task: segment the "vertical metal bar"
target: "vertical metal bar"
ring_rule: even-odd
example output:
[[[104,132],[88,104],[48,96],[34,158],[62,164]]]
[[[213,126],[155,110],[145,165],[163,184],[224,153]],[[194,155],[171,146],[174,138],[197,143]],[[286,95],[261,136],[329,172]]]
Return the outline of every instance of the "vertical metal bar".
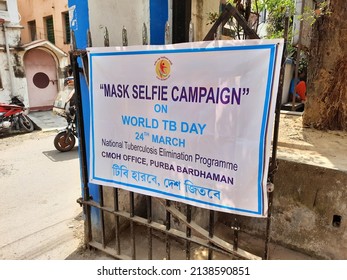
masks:
[[[100,217],[102,240],[102,245],[104,249],[106,247],[105,236],[105,228],[104,217],[104,213],[102,209],[100,208],[99,210],[100,212]],[[99,203],[100,207],[104,207],[103,190],[103,186],[101,185],[99,185],[99,193],[100,201]]]
[[[170,25],[168,21],[167,20],[165,27],[165,44],[168,45],[166,44],[171,44],[172,41],[170,29]]]
[[[212,238],[213,238],[214,234],[214,225],[215,221],[214,216],[215,218],[215,212],[213,210],[209,210],[209,237]],[[208,260],[212,260],[213,258],[213,249],[211,248],[209,248],[208,255]],[[211,245],[213,244],[209,242],[210,246]]]
[[[104,45],[105,47],[109,47],[110,46],[109,39],[109,33],[107,28],[105,25],[104,30]]]
[[[125,26],[123,26],[122,31],[122,45],[124,46],[128,46],[128,41],[127,30]]]
[[[88,29],[87,32],[87,47],[92,47],[92,38],[90,29]]]
[[[192,21],[190,21],[189,28],[189,42],[194,42],[194,25]]]
[[[148,260],[152,260],[152,228],[150,227],[148,227],[147,231],[148,249]],[[152,221],[152,201],[150,196],[146,196],[147,208],[147,222],[150,224]]]
[[[233,245],[233,250],[237,251],[238,249],[238,242],[239,238],[238,234],[240,229],[239,224],[237,219],[236,217],[234,221],[234,226],[230,228],[232,228],[234,232]]]
[[[186,212],[187,222],[190,223],[191,221],[191,212],[192,206],[190,205],[186,205]],[[190,260],[190,250],[191,242],[187,240],[186,243],[186,259],[189,260]],[[186,237],[190,238],[191,236],[191,228],[187,226],[186,229]]]
[[[134,261],[136,259],[136,255],[135,240],[135,233],[134,224],[133,220],[130,220],[130,225],[131,243],[131,257]],[[130,216],[132,219],[135,215],[134,200],[134,194],[133,192],[129,192],[130,202]]]
[[[279,132],[280,113],[283,90],[284,73],[285,67],[285,63],[287,52],[288,31],[289,21],[289,8],[287,7],[286,15],[285,19],[284,40],[284,49],[281,64],[280,79],[278,87],[277,104],[276,102],[275,119],[274,129],[273,142],[272,155],[269,170],[269,176],[268,180],[272,183],[274,182],[274,175],[277,168],[277,151]],[[264,255],[264,259],[268,259],[269,257],[268,253],[269,249],[270,239],[271,219],[272,215],[273,192],[269,192],[268,199],[268,212],[266,228],[266,234]]]
[[[169,260],[171,259],[170,252],[170,238],[169,234],[166,234],[166,259]],[[166,230],[169,231],[171,227],[170,218],[171,220],[171,215],[169,211],[166,211],[166,219],[165,223],[166,227]],[[169,207],[170,207],[170,201],[168,200],[166,200],[166,206]]]
[[[79,144],[80,157],[81,171],[81,179],[83,186],[83,200],[86,201],[90,200],[90,196],[88,182],[88,167],[87,162],[85,137],[84,120],[82,102],[82,97],[78,64],[77,60],[78,56],[77,56],[72,52],[70,52],[70,59],[72,66],[73,74],[74,78],[75,96],[77,107],[77,111],[76,115],[77,119],[77,125]],[[89,243],[92,239],[91,220],[91,211],[90,206],[83,204],[83,210],[85,215],[84,232],[84,245],[89,249]],[[72,38],[74,38],[74,34],[72,34]]]
[[[144,45],[148,45],[148,34],[147,27],[145,23],[143,23],[142,36],[142,44]]]
[[[115,232],[116,248],[116,252],[119,256],[121,254],[120,245],[120,237],[119,220],[119,216],[115,216]],[[119,206],[118,189],[116,188],[113,189],[114,203],[114,211],[117,212],[119,211]]]

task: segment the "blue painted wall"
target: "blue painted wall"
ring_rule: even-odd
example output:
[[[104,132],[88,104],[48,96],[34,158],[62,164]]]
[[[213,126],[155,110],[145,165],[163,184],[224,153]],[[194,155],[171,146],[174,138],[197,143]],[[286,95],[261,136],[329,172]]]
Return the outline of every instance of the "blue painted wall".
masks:
[[[165,25],[168,20],[168,0],[150,0],[150,44],[153,45],[158,45],[165,44]]]
[[[89,17],[88,0],[68,0],[68,4],[69,8],[74,7],[75,5],[75,9],[73,13],[73,16],[70,23],[71,30],[75,32],[75,36],[78,50],[79,49],[86,49],[87,45],[87,31],[89,28]]]

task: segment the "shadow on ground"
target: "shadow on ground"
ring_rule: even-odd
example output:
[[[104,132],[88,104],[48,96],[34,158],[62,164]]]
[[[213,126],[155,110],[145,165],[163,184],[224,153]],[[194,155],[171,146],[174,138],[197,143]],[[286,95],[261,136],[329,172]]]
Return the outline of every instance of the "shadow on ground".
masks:
[[[59,162],[73,160],[78,158],[79,156],[78,151],[78,147],[74,147],[71,151],[66,152],[62,152],[55,150],[48,151],[44,151],[43,154],[52,161],[55,162]]]

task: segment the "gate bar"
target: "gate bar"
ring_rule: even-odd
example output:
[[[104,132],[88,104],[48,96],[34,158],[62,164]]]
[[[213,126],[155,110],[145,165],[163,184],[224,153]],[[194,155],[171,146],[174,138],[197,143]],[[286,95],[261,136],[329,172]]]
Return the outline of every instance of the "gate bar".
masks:
[[[119,256],[121,254],[120,245],[120,235],[119,220],[119,216],[116,215],[115,218],[115,233],[116,247],[116,251]],[[119,201],[118,188],[113,188],[114,204],[114,211],[117,212],[119,211]]]
[[[165,225],[152,221],[151,224],[148,224],[147,219],[137,216],[131,218],[129,212],[121,211],[115,212],[112,208],[108,207],[102,207],[96,202],[92,200],[84,201],[81,197],[78,201],[78,203],[88,205],[99,209],[100,208],[104,211],[126,219],[132,221],[137,224],[145,226],[161,232],[169,234],[170,236],[177,237],[182,239],[202,246],[208,248],[212,247],[214,251],[227,255],[231,255],[235,256],[239,258],[253,260],[260,260],[260,257],[240,249],[236,252],[233,252],[230,244],[218,238],[214,237],[216,244],[220,243],[221,245],[218,247],[210,245],[210,241],[196,236],[194,236],[187,238],[185,234],[181,231],[175,229],[171,229],[168,232]],[[89,245],[102,251],[118,259],[132,259],[124,255],[118,255],[114,249],[110,247],[106,246],[106,248],[102,250],[102,244],[95,241],[90,241]],[[200,227],[193,222],[189,227],[198,231],[204,237],[208,236],[208,232],[204,230]],[[185,216],[181,213],[181,218]],[[182,221],[187,224],[183,219]],[[223,246],[224,243],[227,246]],[[172,210],[169,209],[171,213]]]
[[[131,242],[131,257],[134,261],[136,259],[135,236],[134,223],[132,219],[131,218],[130,222],[130,226]],[[129,192],[130,204],[130,217],[132,218],[135,216],[134,209],[135,211],[134,202],[134,192]]]
[[[201,235],[208,239],[208,246],[206,246],[206,247],[215,249],[214,248],[214,247],[209,244],[209,242],[216,246],[217,246],[230,253],[243,258],[248,259],[261,259],[261,258],[243,250],[239,249],[237,250],[239,251],[234,251],[231,245],[227,242],[218,237],[215,236],[211,237],[209,236],[209,232],[204,229],[194,222],[188,223],[187,224],[186,218],[182,212],[171,206],[166,206],[167,211],[168,211],[174,216],[180,220],[188,226],[196,231]],[[160,199],[158,201],[161,203]]]
[[[187,204],[186,207],[186,217],[187,223],[191,223],[191,214],[192,206]],[[186,243],[186,259],[189,260],[190,260],[190,246],[191,244],[189,240],[187,238]],[[191,237],[191,228],[187,226],[186,227],[186,237],[189,238]]]
[[[168,233],[166,235],[166,259],[169,260],[170,260],[171,256],[170,255],[170,237]],[[171,223],[170,221],[171,217],[171,213],[167,210],[166,211],[166,219],[165,223],[167,232],[169,232],[171,228]],[[166,203],[166,210],[169,206],[170,208],[170,200],[166,200],[165,205]]]
[[[148,249],[148,259],[151,260],[152,260],[153,256],[152,255],[152,228],[150,227],[148,227],[147,231]],[[152,220],[152,200],[150,196],[146,196],[147,208],[147,223],[150,224],[151,224]]]
[[[105,230],[104,213],[100,208],[99,214],[100,212],[100,223],[101,227],[102,241],[102,245],[104,249],[106,246]],[[99,203],[102,208],[104,205],[103,190],[103,186],[101,185],[100,184],[98,189],[99,191],[100,202]]]
[[[212,238],[213,238],[214,234],[214,230],[215,216],[215,211],[213,210],[209,210],[209,237]],[[209,248],[208,255],[208,260],[212,260],[213,258],[213,252],[212,248]]]

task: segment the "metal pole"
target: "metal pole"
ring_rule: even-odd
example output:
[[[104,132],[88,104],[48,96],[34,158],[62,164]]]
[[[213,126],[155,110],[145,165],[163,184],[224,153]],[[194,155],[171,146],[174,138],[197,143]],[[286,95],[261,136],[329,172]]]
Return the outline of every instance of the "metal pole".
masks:
[[[213,238],[214,234],[215,215],[215,214],[214,210],[209,210],[209,237],[212,238]],[[213,250],[210,246],[208,252],[208,260],[212,260],[213,258]],[[211,246],[213,245],[210,241],[209,244]]]
[[[77,60],[78,56],[73,53],[75,52],[70,52],[70,60],[72,64],[72,68],[74,77],[75,97],[76,98],[77,110],[76,114],[77,118],[77,124],[79,144],[80,157],[81,167],[81,171],[82,175],[81,178],[83,186],[83,201],[90,201],[90,196],[88,182],[88,169],[87,162],[85,136],[83,114],[82,99],[81,95],[80,76],[78,64]],[[92,238],[91,223],[90,206],[83,204],[85,217],[85,226],[84,243],[89,249],[89,243]]]
[[[119,217],[117,214],[115,217],[115,231],[116,249],[116,254],[119,255],[121,254],[120,245],[120,232]],[[113,188],[114,204],[114,211],[117,212],[119,211],[119,199],[118,190],[117,188]]]
[[[170,237],[168,233],[167,233],[171,228],[171,214],[167,209],[166,211],[166,219],[165,223],[166,229],[167,232],[166,232],[166,259],[169,260],[171,259],[171,250]],[[166,200],[166,206],[169,207],[170,207],[171,204],[169,200]]]
[[[302,42],[301,44],[302,39],[303,27],[303,21],[301,18],[300,22],[300,26],[297,51],[296,57],[296,61],[294,79],[294,89],[292,99],[292,106],[291,110],[294,111],[295,111],[296,87],[296,82],[298,78],[299,64],[301,56]],[[301,12],[301,16],[303,14],[305,5],[305,0],[302,0]]]
[[[148,260],[152,260],[153,255],[152,244],[153,244],[152,239],[152,228],[150,227],[149,226],[147,230],[148,248]],[[147,208],[147,220],[148,224],[151,224],[152,222],[152,199],[150,196],[146,196]]]
[[[123,26],[122,31],[122,46],[128,46],[128,39],[127,30],[125,26]]]
[[[190,205],[186,205],[186,218],[188,223],[191,223],[191,218],[192,206]],[[186,260],[190,260],[190,250],[191,242],[188,240],[186,240]],[[187,238],[191,238],[191,228],[187,226],[186,227],[186,236]]]
[[[279,83],[277,99],[276,103],[275,120],[273,142],[272,155],[269,170],[269,177],[268,179],[272,185],[274,180],[274,175],[276,171],[277,167],[277,151],[279,131],[280,113],[283,90],[283,86],[284,74],[285,65],[288,35],[289,17],[290,13],[289,6],[287,9],[285,19],[284,40],[284,49],[281,64],[280,80]],[[265,244],[264,259],[268,259],[268,255],[270,239],[270,235],[271,221],[272,212],[273,192],[271,191],[268,196],[268,213],[266,229],[266,237]]]
[[[148,40],[149,42],[148,38],[148,34],[147,27],[145,23],[143,23],[142,36],[142,44],[144,45],[148,45]]]
[[[133,219],[131,219],[130,222],[130,226],[131,244],[131,256],[132,260],[135,260],[136,258],[136,248],[135,231],[135,227]],[[130,204],[130,218],[134,218],[135,214],[135,209],[134,196],[134,192],[129,192]]]

